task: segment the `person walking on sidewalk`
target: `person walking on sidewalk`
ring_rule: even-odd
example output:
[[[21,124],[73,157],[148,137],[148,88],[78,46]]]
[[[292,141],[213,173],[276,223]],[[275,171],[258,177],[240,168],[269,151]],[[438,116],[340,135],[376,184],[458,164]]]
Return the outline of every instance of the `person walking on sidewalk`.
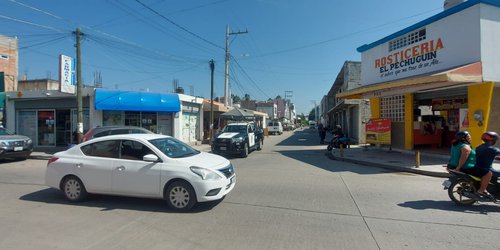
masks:
[[[451,152],[448,168],[468,174],[482,178],[479,190],[476,190],[478,194],[484,197],[492,197],[486,190],[489,182],[492,176],[492,172],[486,169],[482,168],[476,166],[476,152],[471,148],[470,144],[471,138],[470,134],[466,131],[461,131],[456,134],[456,140],[452,143]]]
[[[320,144],[324,144],[324,142],[326,135],[326,130],[324,126],[320,121],[318,124],[318,131],[320,139]]]
[[[478,167],[486,169],[492,172],[494,178],[496,182],[498,177],[500,177],[500,171],[493,168],[493,162],[495,158],[500,156],[500,148],[494,146],[499,137],[499,135],[495,132],[489,131],[484,133],[481,137],[484,143],[480,145],[476,148],[476,152],[477,162],[476,164]]]

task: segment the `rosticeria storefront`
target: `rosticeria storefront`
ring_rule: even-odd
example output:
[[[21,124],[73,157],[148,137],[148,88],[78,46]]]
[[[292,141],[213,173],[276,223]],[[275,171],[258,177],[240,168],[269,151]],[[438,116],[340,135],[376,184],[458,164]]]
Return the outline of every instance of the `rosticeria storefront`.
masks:
[[[474,147],[481,143],[480,137],[483,132],[490,130],[500,132],[500,0],[469,0],[446,10],[436,15],[370,44],[359,47],[358,51],[362,53],[362,87],[338,94],[337,97],[349,99],[370,99],[371,118],[389,118],[391,122],[391,145],[395,148],[413,149],[425,147],[434,148],[448,148],[456,132],[463,130],[469,131],[473,138],[472,143]]]

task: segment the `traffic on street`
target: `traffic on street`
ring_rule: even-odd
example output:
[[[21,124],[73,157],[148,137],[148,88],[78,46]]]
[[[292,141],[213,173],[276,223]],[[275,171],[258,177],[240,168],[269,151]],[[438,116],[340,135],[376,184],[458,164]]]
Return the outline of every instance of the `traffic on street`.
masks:
[[[32,158],[25,161],[3,160],[0,166],[0,249],[7,249],[179,249],[433,249],[464,249],[469,248],[498,249],[493,243],[500,233],[500,205],[479,203],[469,206],[459,206],[450,200],[442,185],[444,178],[423,175],[335,160],[328,157],[325,145],[319,144],[317,130],[308,128],[286,131],[282,136],[267,136],[263,148],[243,158],[237,156],[228,158],[234,167],[238,180],[233,190],[221,200],[197,204],[187,213],[178,212],[167,207],[165,200],[91,194],[82,202],[73,203],[64,198],[61,191],[45,185],[46,159]],[[210,146],[196,146],[201,151],[210,151]]]

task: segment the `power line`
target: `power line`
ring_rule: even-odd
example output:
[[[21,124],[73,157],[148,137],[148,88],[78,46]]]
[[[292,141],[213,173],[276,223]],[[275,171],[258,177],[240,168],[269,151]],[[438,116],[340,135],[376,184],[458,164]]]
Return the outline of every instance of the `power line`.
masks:
[[[213,2],[201,5],[200,5],[193,7],[179,10],[167,13],[167,15],[175,14],[189,11],[201,8],[206,7],[228,1],[229,0],[218,0]]]
[[[396,22],[402,21],[411,18],[441,9],[442,8],[439,8],[435,9],[420,13],[410,16],[399,19],[379,25],[360,30],[333,38],[328,39],[321,41],[308,44],[300,46],[282,50],[268,53],[256,56],[257,57],[262,57],[296,51],[324,44],[345,38],[352,36],[369,31],[373,31],[375,29],[392,24]]]
[[[270,98],[258,85],[250,76],[243,68],[233,56],[231,56],[231,57],[241,71],[247,78],[256,88],[258,90],[265,96],[269,98]]]
[[[192,32],[178,24],[168,18],[150,7],[139,0],[134,0],[137,2],[147,9],[166,20],[175,26],[182,30],[211,45],[221,49],[225,50],[225,48],[207,40],[204,38]]]
[[[191,45],[191,46],[200,50],[210,52],[208,53],[213,53],[212,47],[207,47],[188,39],[182,37],[169,30],[161,24],[154,21],[148,16],[143,15],[125,4],[117,0],[105,0],[110,4],[123,11],[127,13],[128,15],[136,17],[139,21],[143,22],[150,27],[151,27],[185,44]]]
[[[18,22],[31,25],[38,27],[47,29],[60,32],[62,33],[65,32],[61,30],[53,27],[39,24],[27,21],[26,21],[19,19],[10,17],[3,15],[0,14],[0,18],[8,19],[9,20]]]
[[[69,34],[67,35],[53,39],[52,39],[42,42],[30,45],[21,47],[19,47],[19,50],[30,48],[43,45],[51,43],[56,41],[61,40],[65,38],[69,37]]]

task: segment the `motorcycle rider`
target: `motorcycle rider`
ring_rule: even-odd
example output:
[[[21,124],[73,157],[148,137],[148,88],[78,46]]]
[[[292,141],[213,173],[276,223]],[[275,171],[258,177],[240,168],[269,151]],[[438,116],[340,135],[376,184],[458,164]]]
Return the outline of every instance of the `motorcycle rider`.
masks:
[[[487,169],[478,167],[476,165],[476,152],[471,148],[470,144],[471,138],[470,134],[466,131],[461,131],[456,134],[456,140],[452,143],[451,152],[448,168],[468,174],[479,177],[481,178],[481,182],[480,187],[477,191],[479,195],[484,197],[491,198],[492,196],[486,190],[487,187],[492,176],[492,172]]]
[[[500,175],[500,171],[493,168],[493,162],[496,157],[500,156],[500,148],[494,146],[499,137],[498,133],[491,131],[489,131],[482,134],[481,138],[484,143],[480,145],[476,148],[476,155],[477,159],[476,166],[489,170],[493,173],[493,177],[497,183]]]
[[[340,125],[336,125],[333,130],[332,132],[333,138],[332,140],[334,145],[338,148],[340,143],[340,139],[344,137],[344,133],[342,131],[342,127]]]

